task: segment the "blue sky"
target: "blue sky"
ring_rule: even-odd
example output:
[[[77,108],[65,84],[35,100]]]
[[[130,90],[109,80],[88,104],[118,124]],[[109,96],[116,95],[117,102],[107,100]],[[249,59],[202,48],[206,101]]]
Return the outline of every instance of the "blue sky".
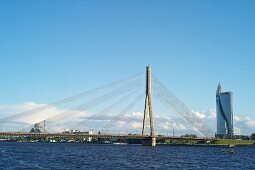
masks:
[[[145,65],[151,64],[154,74],[167,85],[169,89],[193,110],[204,110],[215,108],[215,93],[218,82],[220,81],[224,90],[231,90],[234,94],[234,113],[254,117],[255,111],[254,99],[255,93],[254,65],[255,61],[255,1],[219,1],[188,1],[183,0],[179,1],[156,0],[102,1],[87,0],[83,1],[66,1],[62,0],[48,1],[28,1],[1,0],[0,5],[0,105],[17,104],[30,101],[38,103],[48,103],[95,87],[145,71]]]

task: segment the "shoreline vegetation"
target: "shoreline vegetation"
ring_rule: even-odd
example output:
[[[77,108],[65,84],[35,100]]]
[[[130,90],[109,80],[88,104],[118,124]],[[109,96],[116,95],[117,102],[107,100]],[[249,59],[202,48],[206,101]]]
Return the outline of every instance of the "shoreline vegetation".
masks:
[[[35,142],[54,143],[77,143],[106,144],[118,144],[116,145],[125,144],[141,144],[141,140],[137,139],[131,139],[123,140],[117,139],[113,140],[107,139],[90,139],[92,140],[84,139],[77,139],[49,138],[36,138],[38,139],[32,138],[2,138],[1,137],[0,142],[22,142],[31,143]],[[157,145],[181,146],[207,146],[211,147],[216,146],[228,147],[237,146],[250,146],[255,147],[255,140],[242,140],[222,139],[216,139],[208,143],[203,143],[195,141],[187,141],[181,140],[183,141],[173,140],[167,140],[163,141],[161,140],[157,141]]]

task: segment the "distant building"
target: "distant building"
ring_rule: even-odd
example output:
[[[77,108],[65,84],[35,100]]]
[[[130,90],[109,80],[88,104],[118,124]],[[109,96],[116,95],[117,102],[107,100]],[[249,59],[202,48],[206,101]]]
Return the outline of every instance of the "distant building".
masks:
[[[92,135],[93,133],[94,132],[90,130],[88,131],[87,131],[82,132],[78,131],[73,132],[76,134],[85,134]],[[84,140],[88,142],[92,142],[92,137],[87,137],[89,138],[84,138]]]
[[[35,133],[41,133],[45,132],[45,128],[40,124],[42,123],[36,123],[35,125],[34,123],[34,127],[30,130],[30,132]]]
[[[232,99],[233,93],[231,92],[222,92],[220,83],[219,82],[216,93],[216,106],[217,124],[217,132],[216,136],[222,138],[232,138],[234,133],[233,126],[233,106]]]
[[[83,131],[75,130],[69,129],[71,130],[66,130],[63,132],[61,133],[68,133],[79,134],[83,134],[92,135],[93,133],[93,131],[91,130],[87,131]],[[86,140],[84,141],[91,142],[92,141],[92,137],[88,137],[83,139]]]

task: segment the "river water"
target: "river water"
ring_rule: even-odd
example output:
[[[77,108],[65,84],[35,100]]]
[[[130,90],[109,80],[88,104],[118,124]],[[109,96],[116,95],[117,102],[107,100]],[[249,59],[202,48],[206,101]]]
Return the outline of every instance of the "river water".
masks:
[[[71,143],[28,143],[6,142],[0,142],[0,165],[1,169],[255,169],[255,148],[243,147],[239,147],[235,148],[237,153],[234,156],[227,153],[222,153],[222,147],[191,147],[179,146],[159,145],[155,148],[151,147],[146,147],[139,145],[121,145],[93,144]]]

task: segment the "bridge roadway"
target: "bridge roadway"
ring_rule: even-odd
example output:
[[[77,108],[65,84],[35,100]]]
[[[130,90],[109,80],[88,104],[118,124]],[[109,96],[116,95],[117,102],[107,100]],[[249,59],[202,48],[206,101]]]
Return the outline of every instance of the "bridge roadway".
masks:
[[[88,137],[97,138],[109,138],[128,139],[146,139],[150,137],[137,134],[128,134],[130,135],[124,134],[88,134],[80,132],[81,133],[40,133],[22,132],[0,132],[0,137],[47,137],[51,138],[55,137],[66,138],[81,138],[79,139],[86,138],[90,138]],[[211,140],[211,138],[198,138],[186,137],[168,136],[156,136],[156,139],[159,140],[169,139],[170,140],[189,140],[202,141]]]

